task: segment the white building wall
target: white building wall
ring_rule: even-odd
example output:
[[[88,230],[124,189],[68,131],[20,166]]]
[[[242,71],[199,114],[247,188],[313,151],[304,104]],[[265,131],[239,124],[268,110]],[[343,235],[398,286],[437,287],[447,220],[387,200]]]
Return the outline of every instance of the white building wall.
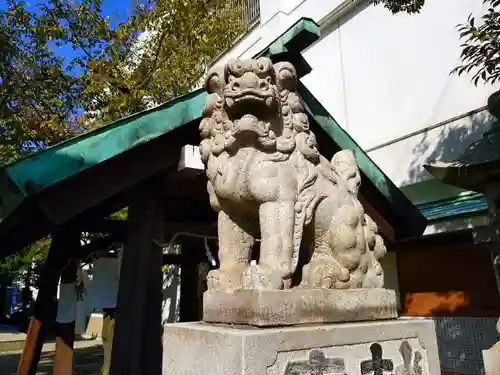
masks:
[[[450,75],[451,70],[460,63],[461,43],[456,25],[466,21],[470,13],[480,16],[484,9],[481,0],[427,0],[422,12],[416,15],[394,15],[381,6],[369,5],[367,0],[305,0],[261,0],[261,24],[245,37],[218,62],[224,62],[230,57],[248,58],[260,51],[301,17],[311,18],[321,25],[322,38],[303,54],[314,70],[302,80],[312,93],[386,174],[416,203],[429,202],[460,195],[464,191],[438,183],[421,166],[430,159],[453,159],[488,129],[491,119],[484,110],[488,96],[500,88],[480,84],[475,88],[467,76]],[[494,318],[436,318],[442,369],[478,375],[484,372],[480,350],[497,341]],[[430,224],[425,234],[457,230],[485,224],[487,219],[483,214]],[[386,287],[398,290],[396,254],[390,252],[383,262],[386,275]],[[464,339],[458,338],[456,332],[463,332]]]
[[[470,13],[480,15],[484,8],[480,0],[453,0],[453,6],[443,0],[427,0],[422,12],[416,15],[393,14],[383,7],[370,5],[366,0],[279,0],[275,1],[261,1],[261,23],[242,39],[217,62],[222,63],[231,57],[249,58],[264,48],[301,17],[311,18],[321,25],[322,38],[303,54],[314,70],[302,80],[325,107],[392,180],[400,187],[414,184],[431,178],[421,167],[429,158],[451,158],[458,155],[469,142],[478,138],[489,126],[489,117],[483,112],[475,113],[485,106],[487,97],[500,86],[473,86],[469,76],[460,77],[448,74],[460,63],[460,42],[456,26],[465,21]]]
[[[343,8],[346,3],[353,3],[358,1],[348,0],[271,0],[268,1],[260,0],[260,23],[241,39],[219,59],[215,62],[220,65],[233,57],[246,58],[250,58],[268,46],[268,45],[302,17],[308,17],[318,22],[334,11]]]
[[[430,125],[438,123],[483,106],[492,89],[482,87],[474,88],[467,77],[449,76],[450,71],[460,62],[460,45],[456,25],[465,21],[471,12],[480,14],[482,3],[475,0],[454,0],[452,7],[447,1],[427,0],[422,12],[416,15],[399,14],[395,16],[381,6],[359,6],[357,12],[351,12],[337,23],[337,27],[306,53],[306,57],[313,67],[313,72],[304,80],[326,107],[334,112],[336,107],[343,107],[346,115],[343,124],[363,148],[370,148]],[[334,89],[345,87],[342,101],[330,99],[325,91],[329,88],[323,83],[330,77],[332,68],[329,61],[333,59],[337,61],[334,65],[340,69],[343,81],[335,84]]]

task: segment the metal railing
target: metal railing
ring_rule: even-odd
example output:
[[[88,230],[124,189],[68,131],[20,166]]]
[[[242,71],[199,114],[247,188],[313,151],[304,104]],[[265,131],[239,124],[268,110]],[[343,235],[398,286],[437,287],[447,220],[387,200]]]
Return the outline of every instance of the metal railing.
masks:
[[[259,21],[260,17],[260,0],[240,0],[242,4],[243,10],[243,20],[246,25],[250,26]]]

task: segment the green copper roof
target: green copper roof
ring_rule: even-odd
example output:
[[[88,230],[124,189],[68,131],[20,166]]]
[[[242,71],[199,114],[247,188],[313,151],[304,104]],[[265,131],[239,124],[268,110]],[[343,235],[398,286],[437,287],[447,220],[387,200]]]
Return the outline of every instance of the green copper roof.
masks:
[[[0,242],[6,231],[19,227],[27,214],[20,219],[11,220],[7,228],[3,223],[23,207],[30,204],[40,208],[49,219],[48,209],[35,198],[45,191],[61,186],[81,175],[123,155],[143,144],[151,142],[176,129],[200,120],[206,93],[202,90],[197,90],[161,105],[153,109],[136,114],[54,146],[0,169]],[[394,212],[398,212],[397,220],[407,219],[413,222],[412,230],[404,235],[420,235],[425,227],[425,220],[416,209],[378,168],[310,93],[301,85],[300,93],[303,97],[309,114],[315,123],[322,127],[337,146],[354,150],[364,174],[370,182],[388,202]],[[288,60],[294,63],[300,77],[312,70],[299,53],[319,38],[319,27],[311,19],[301,19],[256,56],[268,56],[274,61]],[[79,213],[75,210],[68,218]]]
[[[151,110],[139,113],[103,127],[99,129],[79,136],[30,156],[6,167],[2,172],[1,179],[8,179],[9,183],[0,184],[1,188],[0,194],[1,218],[5,218],[22,201],[22,197],[29,197],[76,174],[114,157],[138,145],[146,142],[200,117],[201,110],[206,94],[201,89],[161,105]],[[3,199],[5,193],[11,198]],[[9,205],[2,205],[1,202],[9,203]]]
[[[471,193],[466,195],[465,195],[417,205],[418,208],[423,215],[430,221],[442,220],[448,218],[461,215],[477,214],[487,212],[488,208],[486,197],[482,194],[476,193]]]

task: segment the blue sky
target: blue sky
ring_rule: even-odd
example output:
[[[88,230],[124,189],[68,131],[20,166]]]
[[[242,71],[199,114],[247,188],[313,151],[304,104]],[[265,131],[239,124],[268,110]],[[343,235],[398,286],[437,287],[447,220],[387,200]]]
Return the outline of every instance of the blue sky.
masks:
[[[132,0],[103,0],[102,7],[104,16],[109,16],[112,27],[117,26],[120,22],[125,21],[133,9]],[[74,57],[76,53],[70,46],[55,47],[55,43],[52,47],[56,53],[60,56],[68,58]],[[23,0],[29,10],[36,11],[39,4],[47,4],[48,0]],[[36,144],[32,142],[27,142],[23,145],[31,152],[44,147],[44,144]],[[0,0],[0,10],[6,10],[8,5],[6,0]],[[76,3],[80,0],[71,0]],[[79,72],[72,72],[77,74]]]
[[[103,0],[103,11],[104,15],[112,17],[115,13],[118,17],[118,22],[125,20],[127,16],[131,9],[132,4],[132,0]],[[48,1],[40,0],[24,0],[30,10],[36,10],[38,4],[44,4]],[[7,1],[3,0],[0,0],[0,10],[6,9],[7,5]],[[78,0],[73,1],[78,2]]]
[[[103,16],[109,16],[111,24],[113,27],[126,20],[132,9],[132,0],[102,0]],[[76,54],[70,46],[55,47],[55,44],[53,47],[57,55],[71,58]],[[36,11],[39,4],[45,4],[49,2],[45,0],[24,0],[29,10]],[[7,0],[0,0],[0,10],[7,10]],[[77,4],[79,0],[72,0]]]

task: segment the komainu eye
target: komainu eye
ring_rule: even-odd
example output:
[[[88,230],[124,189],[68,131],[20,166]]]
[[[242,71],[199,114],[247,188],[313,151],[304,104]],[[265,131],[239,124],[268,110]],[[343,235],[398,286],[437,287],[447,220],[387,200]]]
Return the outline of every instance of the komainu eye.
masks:
[[[254,72],[260,77],[263,78],[272,74],[272,68],[273,70],[272,62],[267,58],[259,58],[256,63]]]

